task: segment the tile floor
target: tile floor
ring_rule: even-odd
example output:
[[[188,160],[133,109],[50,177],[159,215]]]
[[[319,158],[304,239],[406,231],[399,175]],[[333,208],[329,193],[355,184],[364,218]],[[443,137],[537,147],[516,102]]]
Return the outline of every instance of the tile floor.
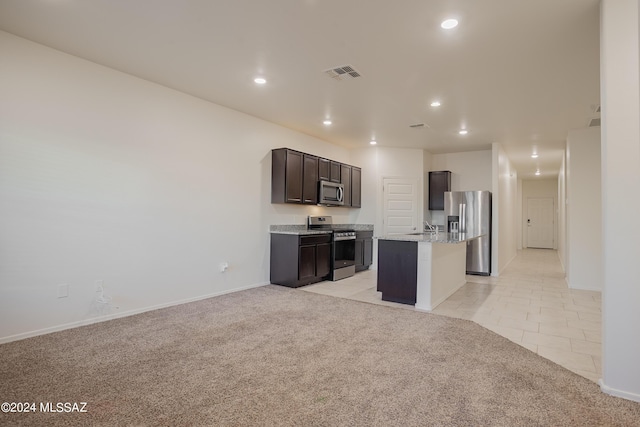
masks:
[[[574,290],[568,289],[556,250],[526,249],[518,252],[517,256],[499,277],[467,276],[467,282],[464,286],[436,308],[432,313],[471,320],[550,360],[597,383],[601,375],[601,297],[600,292]],[[382,301],[380,293],[376,291],[376,271],[370,270],[337,282],[324,282],[300,288],[305,291],[414,310],[413,306]]]

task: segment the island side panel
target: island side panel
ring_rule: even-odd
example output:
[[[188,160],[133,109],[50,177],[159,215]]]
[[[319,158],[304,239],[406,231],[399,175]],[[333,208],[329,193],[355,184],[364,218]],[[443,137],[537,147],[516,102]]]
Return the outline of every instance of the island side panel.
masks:
[[[418,242],[386,240],[380,239],[378,243],[377,290],[382,293],[382,300],[414,305],[416,302],[416,290],[418,262]]]
[[[425,251],[420,251],[419,277],[423,280],[418,281],[418,296],[416,309],[431,311],[459,289],[466,283],[466,244],[463,242],[450,244],[437,243],[425,244]],[[428,247],[428,259],[425,254]]]
[[[431,296],[432,280],[432,255],[433,243],[429,242],[422,242],[418,244],[418,265],[416,291],[416,309],[428,311],[432,310]]]

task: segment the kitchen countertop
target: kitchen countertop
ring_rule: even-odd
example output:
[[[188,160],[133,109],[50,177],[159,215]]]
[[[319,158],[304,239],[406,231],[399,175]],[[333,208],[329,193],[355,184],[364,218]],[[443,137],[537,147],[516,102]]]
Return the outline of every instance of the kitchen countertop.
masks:
[[[331,230],[309,230],[306,225],[270,225],[270,233],[299,235],[303,235],[326,234],[331,233]],[[337,229],[353,230],[358,231],[373,231],[374,227],[373,224],[333,224],[333,227]]]
[[[484,234],[472,236],[469,236],[464,233],[447,233],[441,232],[437,233],[427,232],[422,233],[404,234],[396,234],[377,237],[377,239],[384,240],[406,241],[411,242],[438,243],[446,243],[451,244],[460,243],[475,239],[484,236]]]

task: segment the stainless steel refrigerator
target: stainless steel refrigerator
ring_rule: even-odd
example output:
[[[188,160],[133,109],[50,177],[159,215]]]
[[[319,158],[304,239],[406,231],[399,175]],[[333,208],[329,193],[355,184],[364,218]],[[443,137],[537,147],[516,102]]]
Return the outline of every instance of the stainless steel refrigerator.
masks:
[[[467,265],[466,269],[467,274],[484,275],[491,275],[491,191],[462,191],[460,192],[444,192],[444,209],[447,231],[450,232],[457,227],[459,233],[470,235],[484,234],[484,236],[467,242]]]

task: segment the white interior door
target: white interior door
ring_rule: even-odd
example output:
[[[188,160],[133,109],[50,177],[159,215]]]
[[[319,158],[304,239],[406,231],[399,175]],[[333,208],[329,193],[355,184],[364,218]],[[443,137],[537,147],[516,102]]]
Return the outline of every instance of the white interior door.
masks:
[[[554,242],[554,222],[555,217],[554,198],[527,198],[527,217],[526,221],[527,229],[527,247],[538,248],[545,248],[552,249]]]
[[[404,234],[413,232],[417,232],[418,214],[418,180],[413,178],[383,178],[383,230],[384,234]]]

